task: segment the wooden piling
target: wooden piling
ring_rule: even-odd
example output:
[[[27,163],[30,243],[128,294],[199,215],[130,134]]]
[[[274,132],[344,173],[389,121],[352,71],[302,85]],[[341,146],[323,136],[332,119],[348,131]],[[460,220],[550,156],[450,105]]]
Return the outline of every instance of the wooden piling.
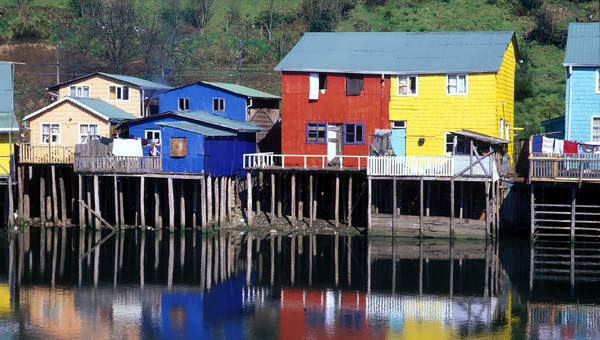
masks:
[[[220,188],[221,196],[220,202],[221,206],[221,222],[224,223],[227,221],[227,209],[226,211],[227,197],[226,193],[227,191],[227,187],[226,182],[227,184],[226,177],[224,176],[222,177],[221,178],[221,184]]]
[[[18,205],[17,209],[19,217],[23,217],[24,205],[24,185],[23,166],[16,166],[17,172],[17,182],[18,198],[17,196],[18,201]]]
[[[197,230],[197,226],[198,208],[198,182],[194,180],[193,184],[192,195],[192,226],[193,230]]]
[[[275,189],[276,191],[275,182],[275,175],[276,174],[272,173],[270,175],[270,184],[271,190],[270,203],[270,210],[271,218],[272,220],[275,216]]]
[[[432,182],[430,181],[429,180],[426,184],[426,203],[425,216],[430,216],[431,197],[431,190]]]
[[[203,232],[207,231],[206,230],[207,218],[207,207],[206,182],[206,178],[203,174],[200,180],[201,192],[200,194],[201,196],[200,202],[201,200],[201,227]]]
[[[153,182],[154,204],[154,223],[156,228],[158,229],[162,229],[162,216],[160,208],[160,196],[158,183],[158,179],[154,179]]]
[[[169,177],[167,178],[168,190],[168,201],[169,213],[168,211],[169,217],[169,230],[170,232],[174,232],[175,223],[174,222],[174,208],[175,210],[174,203],[173,181],[173,177]]]
[[[486,204],[485,211],[485,222],[486,238],[489,236],[490,232],[490,219],[489,215],[490,199],[489,195],[490,187],[490,182],[486,180],[485,185],[485,206]]]
[[[145,177],[141,175],[140,180],[140,223],[142,230],[146,230],[145,215]]]
[[[454,184],[454,180],[450,180],[450,225],[449,234],[451,239],[454,238],[454,227],[455,207],[455,198],[454,191],[455,187]]]
[[[206,186],[207,216],[207,222],[208,224],[212,224],[213,220],[213,216],[212,211],[213,211],[212,200],[212,179],[210,175],[208,175],[206,179]]]
[[[122,181],[123,179],[122,177],[119,181],[117,177],[118,183],[117,182],[118,186],[117,185],[118,190],[119,206],[119,221],[121,226],[125,226],[126,222],[125,219],[124,198],[123,185]],[[140,199],[136,200],[136,206],[135,213],[137,214],[139,207],[139,200]],[[134,224],[135,226],[138,222],[138,218],[135,218]]]
[[[334,223],[336,228],[339,227],[339,216],[340,186],[340,180],[339,173],[336,173],[335,182],[335,199],[334,210],[335,208],[334,215],[335,223]]]
[[[464,187],[465,183],[463,182],[459,182],[460,188],[460,197],[459,218],[462,219],[463,219],[464,215],[464,208],[465,204],[464,195]]]
[[[371,233],[372,225],[372,177],[368,175],[368,194],[367,213],[368,231],[369,235]]]
[[[348,213],[347,219],[347,223],[349,227],[352,227],[352,187],[353,183],[352,176],[350,173],[348,180],[348,196],[347,215]]]
[[[256,188],[257,189],[255,207],[255,213],[256,215],[260,215],[262,210],[261,209],[261,201],[263,190],[262,191],[263,181],[263,172],[259,170],[257,180],[258,182]]]
[[[419,202],[420,200],[419,207],[419,237],[423,237],[423,195],[424,197],[423,188],[424,186],[423,177],[420,177],[419,190]]]
[[[297,217],[299,221],[303,221],[304,213],[304,205],[303,188],[304,176],[303,176],[299,174],[298,184],[299,182],[298,188],[297,209]]]
[[[84,177],[84,180],[86,188],[86,200],[88,207],[92,208],[93,207],[92,200],[92,185],[89,177]],[[87,223],[91,228],[93,224],[92,216],[92,213],[91,209],[87,209]],[[48,209],[46,210],[49,210],[51,205],[47,205]]]
[[[281,218],[282,216],[282,196],[283,192],[282,187],[282,178],[283,174],[279,174],[277,177],[277,188],[278,186],[279,190],[277,190],[277,217]]]
[[[247,204],[247,221],[248,225],[251,225],[253,220],[252,203],[252,185],[251,174],[249,171],[247,174],[247,200],[246,198]]]
[[[93,175],[94,193],[94,207],[95,211],[98,216],[101,216],[100,204],[99,187],[99,179],[97,175]],[[98,231],[99,230],[101,225],[101,221],[97,218],[95,218],[95,227]]]
[[[291,200],[290,204],[291,214],[291,218],[294,219],[296,218],[296,174],[293,173],[291,176],[290,188],[291,190]]]
[[[179,199],[180,215],[180,219],[179,217],[181,231],[183,232],[185,231],[186,221],[185,197],[185,189],[184,180],[179,180]]]
[[[23,210],[24,218],[29,219],[30,217],[30,210],[31,206],[30,199],[30,176],[32,171],[32,167],[31,166],[28,166],[24,167],[24,181],[23,179],[24,190],[23,203],[24,205]]]
[[[213,189],[214,209],[214,216],[215,224],[221,225],[221,221],[220,212],[221,214],[220,203],[219,184],[220,180],[218,176],[214,178],[213,187],[214,191]]]
[[[81,229],[85,228],[85,221],[83,203],[84,199],[83,188],[83,179],[82,175],[78,175],[78,206],[78,222]],[[40,179],[40,184],[41,182],[41,177]]]
[[[58,201],[56,185],[56,172],[55,165],[51,165],[52,195],[52,210],[53,214],[52,218],[53,218],[54,227],[58,226]]]
[[[392,180],[392,197],[393,195],[392,202],[392,237],[396,236],[395,235],[396,222],[397,214],[396,208],[397,204],[397,181],[395,175]],[[395,267],[395,262],[394,265]]]
[[[46,185],[45,174],[43,170],[43,168],[40,169],[39,180],[40,202],[40,221],[43,227],[45,225],[46,221]],[[80,177],[80,182],[81,180],[81,174]]]
[[[576,213],[576,191],[577,189],[574,185],[571,190],[571,203],[570,224],[570,241],[573,243],[575,240],[575,233]]]
[[[312,228],[313,224],[314,216],[314,212],[313,205],[314,207],[313,201],[314,203],[313,183],[313,176],[312,172],[309,176],[309,201],[308,199],[309,205],[309,227]]]
[[[115,225],[118,226],[120,225],[119,218],[119,214],[118,195],[118,189],[117,176],[113,174],[114,191],[113,189],[114,195],[114,207],[115,221]]]

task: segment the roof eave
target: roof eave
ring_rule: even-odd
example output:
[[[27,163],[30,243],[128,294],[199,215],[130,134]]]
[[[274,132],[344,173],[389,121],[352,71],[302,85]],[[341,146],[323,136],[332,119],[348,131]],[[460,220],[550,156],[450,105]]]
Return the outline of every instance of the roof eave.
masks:
[[[567,62],[563,63],[563,66],[567,67],[571,66],[572,67],[600,67],[600,63],[595,63],[590,64],[582,63],[565,63]]]
[[[445,74],[468,73],[495,73],[499,71],[499,68],[489,69],[482,69],[460,70],[443,70],[421,71],[400,71],[380,70],[382,71],[374,70],[348,70],[326,69],[317,69],[295,68],[286,68],[284,69],[280,69],[277,71],[286,72],[312,72],[335,73],[345,73],[368,74],[387,74],[392,75],[415,74]]]

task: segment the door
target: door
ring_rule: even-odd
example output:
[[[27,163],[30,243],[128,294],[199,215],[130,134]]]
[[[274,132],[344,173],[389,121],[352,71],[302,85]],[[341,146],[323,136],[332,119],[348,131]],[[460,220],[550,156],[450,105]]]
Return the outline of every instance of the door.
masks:
[[[391,136],[391,145],[395,155],[403,157],[406,155],[406,128],[393,128]]]
[[[327,139],[327,158],[329,163],[337,157],[337,156],[342,154],[342,147],[341,128],[341,124],[328,124]]]

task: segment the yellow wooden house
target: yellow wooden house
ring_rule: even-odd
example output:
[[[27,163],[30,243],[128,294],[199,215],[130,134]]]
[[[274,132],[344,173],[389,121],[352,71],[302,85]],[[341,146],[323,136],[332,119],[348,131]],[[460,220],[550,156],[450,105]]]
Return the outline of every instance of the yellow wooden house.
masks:
[[[394,47],[404,52],[394,67],[397,72],[391,76],[389,114],[392,131],[391,143],[396,155],[405,156],[437,156],[469,154],[469,136],[489,137],[498,142],[504,141],[504,150],[512,157],[512,143],[514,139],[514,87],[517,58],[517,46],[514,32],[436,32],[432,33],[412,33]]]
[[[0,62],[0,176],[5,178],[12,173],[12,164],[11,160],[13,153],[13,148],[11,136],[8,135],[19,131],[19,126],[14,114],[13,87],[13,73],[14,64],[7,62]]]

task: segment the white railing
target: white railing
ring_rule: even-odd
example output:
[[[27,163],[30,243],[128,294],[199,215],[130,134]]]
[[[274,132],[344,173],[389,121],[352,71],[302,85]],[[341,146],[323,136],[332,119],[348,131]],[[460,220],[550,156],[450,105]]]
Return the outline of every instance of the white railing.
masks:
[[[453,176],[453,158],[450,156],[407,156],[403,157],[395,156],[369,156],[367,162],[367,174],[374,176]]]
[[[275,154],[270,152],[268,153],[252,153],[243,155],[243,168],[248,169],[265,168],[274,167],[283,168],[295,166],[300,166],[306,169],[309,167],[316,167],[320,168],[333,167],[341,169],[348,168],[361,169],[367,166],[367,156],[341,155],[337,155],[333,161],[329,163],[327,155],[310,155],[288,154]]]

